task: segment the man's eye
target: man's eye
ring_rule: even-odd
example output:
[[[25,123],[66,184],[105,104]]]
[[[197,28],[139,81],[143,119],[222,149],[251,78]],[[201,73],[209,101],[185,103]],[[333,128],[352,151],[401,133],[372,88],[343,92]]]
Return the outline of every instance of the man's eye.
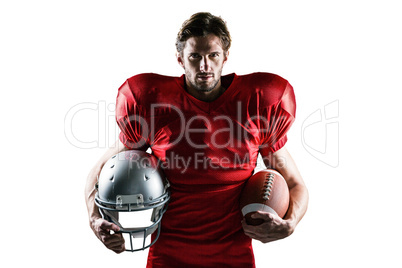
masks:
[[[190,57],[192,59],[196,59],[200,57],[200,55],[196,54],[191,54]]]
[[[219,53],[213,53],[209,56],[214,57],[218,57],[219,55]]]

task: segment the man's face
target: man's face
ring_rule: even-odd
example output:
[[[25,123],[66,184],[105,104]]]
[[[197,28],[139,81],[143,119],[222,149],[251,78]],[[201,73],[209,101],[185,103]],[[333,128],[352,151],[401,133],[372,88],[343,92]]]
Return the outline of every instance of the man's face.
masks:
[[[220,89],[221,85],[221,81],[220,81],[222,69],[227,59],[227,54],[223,51],[220,40],[217,36],[210,34],[204,37],[192,37],[187,40],[183,50],[182,55],[178,55],[178,62],[185,69],[186,82],[189,92],[196,97],[203,100],[211,100],[210,97],[216,95]]]

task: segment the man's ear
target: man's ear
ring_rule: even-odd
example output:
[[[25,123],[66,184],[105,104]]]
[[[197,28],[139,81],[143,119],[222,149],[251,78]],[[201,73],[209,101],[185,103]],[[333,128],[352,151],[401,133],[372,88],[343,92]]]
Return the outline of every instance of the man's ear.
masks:
[[[226,62],[227,62],[229,54],[229,51],[225,51],[227,52],[224,52],[224,59],[223,64],[224,66]]]
[[[177,52],[176,51],[176,56],[177,62],[178,62],[180,66],[184,68],[184,64],[183,60],[181,56],[181,53]]]

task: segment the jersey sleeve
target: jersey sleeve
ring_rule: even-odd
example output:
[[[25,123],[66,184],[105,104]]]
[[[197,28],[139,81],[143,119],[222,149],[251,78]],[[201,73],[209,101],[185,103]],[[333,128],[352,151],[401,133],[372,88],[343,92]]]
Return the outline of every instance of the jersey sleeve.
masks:
[[[116,122],[120,129],[119,139],[128,149],[145,150],[149,147],[147,140],[149,132],[148,123],[147,123],[145,111],[137,101],[135,95],[135,90],[133,90],[127,80],[119,89],[116,101]]]
[[[295,120],[296,104],[294,92],[292,87],[288,82],[285,89],[283,92],[282,96],[278,102],[274,104],[267,107],[263,107],[261,113],[262,122],[260,122],[260,153],[264,156],[274,152],[282,148],[286,144],[287,140],[287,133],[294,121]]]

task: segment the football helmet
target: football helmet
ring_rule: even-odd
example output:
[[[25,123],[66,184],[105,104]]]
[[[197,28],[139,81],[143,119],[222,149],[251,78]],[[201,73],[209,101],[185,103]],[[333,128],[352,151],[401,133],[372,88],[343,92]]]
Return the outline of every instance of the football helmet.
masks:
[[[115,155],[105,163],[100,173],[96,187],[97,191],[95,197],[95,201],[103,218],[115,224],[120,227],[119,233],[129,234],[129,250],[126,245],[126,251],[132,252],[145,249],[153,245],[159,237],[161,221],[166,209],[170,198],[169,183],[165,177],[159,165],[156,157],[143,151],[133,150],[129,150]],[[136,223],[132,222],[129,223],[131,227],[123,226],[119,220],[123,214],[153,209],[151,218],[148,226],[132,227]],[[133,238],[142,238],[143,240],[139,247],[133,247]],[[157,233],[153,240],[146,245],[146,238],[157,230]]]

